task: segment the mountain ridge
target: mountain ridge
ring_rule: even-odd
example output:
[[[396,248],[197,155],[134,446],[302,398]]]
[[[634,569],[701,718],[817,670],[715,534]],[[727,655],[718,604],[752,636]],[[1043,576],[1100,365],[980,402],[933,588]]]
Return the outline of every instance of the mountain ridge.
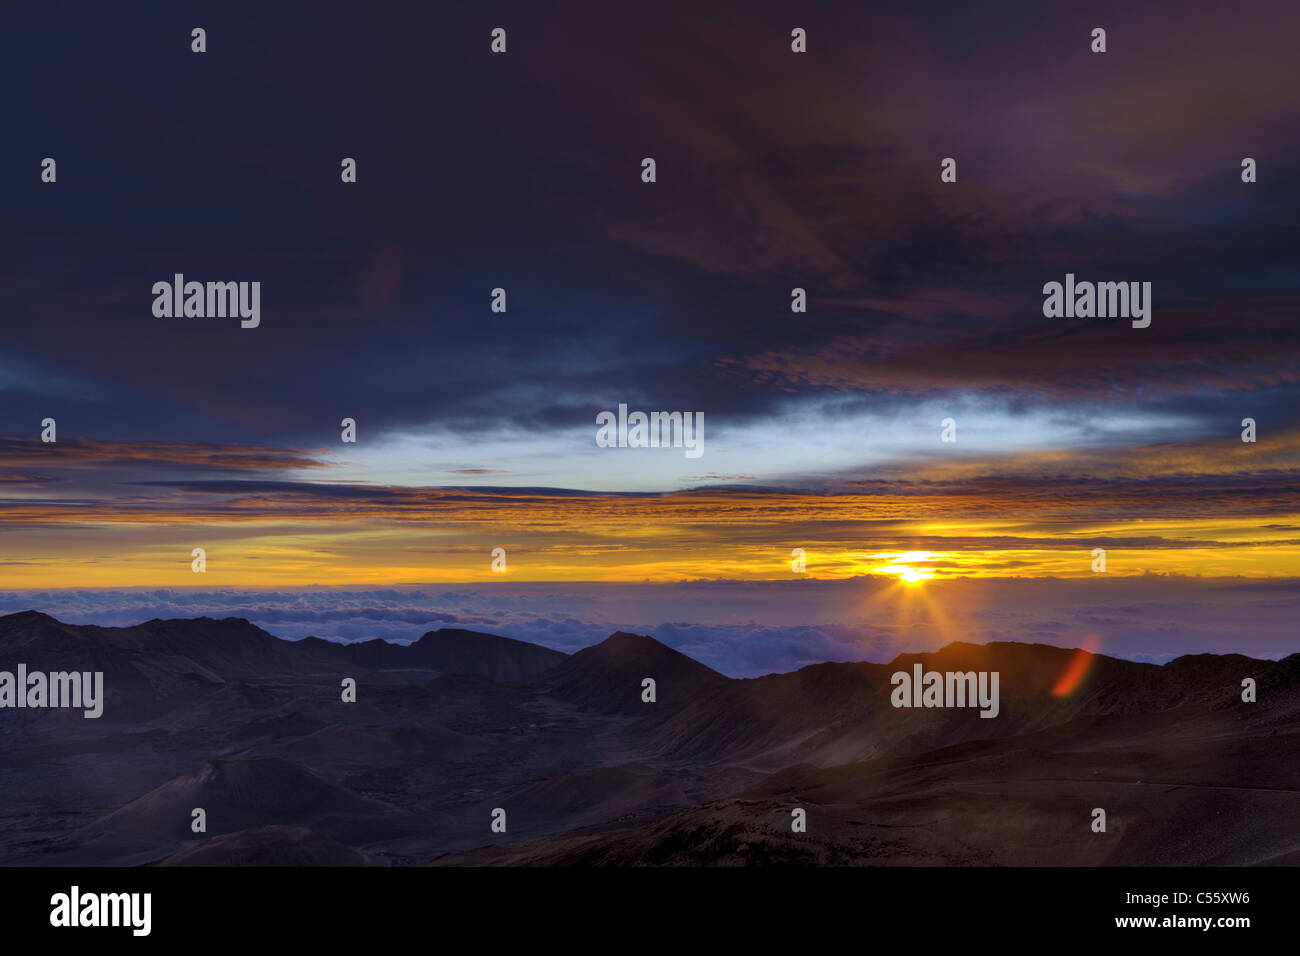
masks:
[[[572,655],[481,632],[440,628],[409,644],[280,639],[242,618],[156,619],[126,628],[70,625],[31,611],[0,617],[0,667],[105,669],[107,704],[103,720],[64,710],[0,710],[0,766],[14,781],[8,828],[0,827],[0,856],[39,864],[288,863],[546,862],[670,863],[827,862],[915,863],[1177,861],[1247,862],[1281,857],[1271,834],[1300,799],[1300,653],[1273,662],[1236,655],[1186,655],[1158,665],[1040,643],[954,641],[934,651],[900,653],[890,662],[825,662],[755,678],[731,678],[649,636],[620,631]],[[999,716],[984,720],[979,707],[894,707],[892,675],[926,672],[998,671]],[[1076,800],[1113,809],[1117,835],[1137,818],[1152,828],[1138,841],[1107,849],[1070,810]],[[1215,821],[1231,811],[1251,816],[1239,847],[1226,838],[1187,843],[1185,820]],[[510,830],[480,853],[493,808],[509,809]],[[791,805],[809,809],[809,838],[790,839]],[[207,839],[190,831],[190,814],[198,806],[209,814]],[[356,699],[341,698],[339,680],[350,675],[359,681]],[[1257,681],[1258,703],[1240,700],[1245,677]],[[655,680],[654,700],[646,700],[644,679]]]
[[[413,669],[480,674],[501,681],[534,681],[569,656],[540,645],[492,634],[455,628],[430,630],[410,644],[396,644],[379,639],[343,645],[311,637],[295,640],[280,638],[240,617],[157,618],[125,627],[66,624],[35,610],[0,616],[0,663],[21,661],[26,650],[48,657],[52,650],[59,666],[42,669],[110,670],[131,686],[158,685],[152,672],[161,661],[184,662],[199,680],[256,679],[273,675],[328,675],[344,665],[370,670]]]

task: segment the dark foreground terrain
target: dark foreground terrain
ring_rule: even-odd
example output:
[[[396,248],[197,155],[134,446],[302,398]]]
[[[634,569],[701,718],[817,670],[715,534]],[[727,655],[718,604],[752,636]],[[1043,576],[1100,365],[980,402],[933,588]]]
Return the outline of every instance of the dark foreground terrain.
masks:
[[[71,626],[34,611],[0,617],[0,670],[103,670],[107,700],[99,720],[72,710],[0,709],[0,861],[7,865],[980,865],[1243,865],[1300,863],[1300,653],[1274,663],[1232,655],[1183,657],[1159,667],[1090,655],[1084,681],[1067,697],[1052,692],[1079,652],[1041,645],[953,643],[935,654],[904,655],[887,665],[830,663],[750,680],[732,680],[649,638],[621,633],[572,656],[506,638],[457,630],[433,631],[411,645],[280,640],[241,619],[152,621],[130,628]],[[927,670],[1000,672],[1001,713],[983,720],[975,709],[896,709],[890,705],[890,675],[919,661]],[[1258,684],[1258,702],[1243,703],[1240,682],[1249,676]],[[657,701],[642,703],[642,679],[656,680]],[[795,808],[806,811],[807,832],[790,829]],[[356,702],[342,701],[343,679],[356,680]],[[1106,832],[1092,831],[1094,808],[1106,810]],[[190,829],[195,808],[206,814],[206,833]],[[490,829],[496,809],[506,811],[506,833]]]

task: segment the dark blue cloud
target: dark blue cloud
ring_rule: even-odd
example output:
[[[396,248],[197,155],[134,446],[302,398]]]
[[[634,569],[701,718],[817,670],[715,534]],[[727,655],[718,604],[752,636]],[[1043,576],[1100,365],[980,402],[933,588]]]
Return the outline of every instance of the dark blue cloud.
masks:
[[[5,192],[6,334],[0,355],[0,433],[27,434],[47,414],[90,437],[311,444],[331,438],[344,413],[373,428],[563,429],[620,399],[699,409],[732,421],[760,419],[827,391],[859,391],[877,408],[948,390],[984,389],[1069,406],[1083,395],[1140,409],[1184,409],[1207,422],[1241,417],[1241,390],[1259,419],[1295,421],[1294,257],[1300,197],[1300,97],[1278,57],[1298,22],[1294,8],[1266,3],[1226,24],[1211,3],[1180,4],[1174,19],[1118,5],[1105,10],[1116,52],[1090,59],[1078,17],[1019,2],[968,10],[916,2],[801,8],[772,3],[735,5],[732,16],[701,17],[693,4],[567,5],[560,16],[523,3],[483,10],[430,5],[49,3],[10,10],[0,65],[6,108]],[[1039,288],[1065,272],[1153,281],[1158,317],[1144,338],[1099,328],[1044,329]],[[265,322],[253,332],[214,320],[155,320],[148,288],[178,271],[195,278],[261,280]],[[807,21],[813,52],[798,59],[786,47],[792,16]],[[809,372],[827,354],[840,354],[849,370],[842,382]],[[954,153],[962,160],[959,184],[940,187],[936,160]],[[1259,154],[1261,182],[1244,187],[1235,171],[1241,155]],[[491,57],[487,31],[500,22],[511,29],[510,53]],[[810,289],[811,312],[795,318],[787,308],[792,285]],[[654,188],[638,182],[639,159],[654,153],[662,166]],[[59,184],[38,183],[38,161],[58,158]],[[359,183],[338,182],[340,157],[359,159]],[[507,287],[510,311],[489,313],[488,291]],[[189,30],[207,28],[209,53],[189,52]]]

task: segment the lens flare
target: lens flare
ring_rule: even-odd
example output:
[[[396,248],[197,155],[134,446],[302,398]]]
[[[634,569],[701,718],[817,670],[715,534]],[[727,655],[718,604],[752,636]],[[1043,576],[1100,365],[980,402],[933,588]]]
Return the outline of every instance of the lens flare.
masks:
[[[1079,685],[1087,674],[1095,658],[1094,653],[1099,641],[1095,634],[1089,634],[1085,638],[1082,646],[1076,650],[1052,690],[1053,696],[1062,697],[1070,695]]]

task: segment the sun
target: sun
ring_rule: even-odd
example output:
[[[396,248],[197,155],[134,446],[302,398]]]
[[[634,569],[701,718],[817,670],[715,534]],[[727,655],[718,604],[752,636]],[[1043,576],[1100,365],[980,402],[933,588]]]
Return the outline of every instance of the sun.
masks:
[[[914,566],[936,557],[931,551],[910,551],[901,553],[873,555],[877,558],[890,558],[890,563],[873,569],[873,573],[897,575],[900,581],[909,585],[917,585],[936,576],[931,568]]]

